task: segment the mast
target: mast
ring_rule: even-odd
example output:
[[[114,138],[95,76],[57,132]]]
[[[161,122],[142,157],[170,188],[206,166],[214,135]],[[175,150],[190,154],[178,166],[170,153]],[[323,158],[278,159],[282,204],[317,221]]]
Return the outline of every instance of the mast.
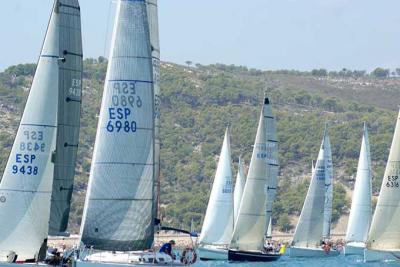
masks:
[[[0,261],[6,261],[9,254],[14,253],[18,256],[17,260],[21,261],[38,258],[40,248],[47,239],[50,213],[50,201],[52,190],[54,164],[51,160],[56,144],[59,71],[60,58],[59,53],[59,39],[60,11],[58,7],[59,2],[55,1],[35,75],[10,155],[0,185]]]
[[[278,143],[276,135],[276,131],[275,118],[272,113],[269,99],[265,97],[263,106],[260,117],[248,174],[245,185],[241,202],[230,245],[229,247],[233,249],[259,251],[263,250],[264,241],[272,211],[272,205],[275,198],[277,182],[277,178],[279,170],[278,151]]]
[[[59,0],[58,4],[60,25],[59,23],[59,35],[60,41],[59,50],[59,54],[62,58],[59,63],[59,83],[58,87],[59,91],[58,106],[58,125],[56,147],[54,162],[55,166],[54,170],[53,191],[51,201],[51,207],[49,229],[49,235],[58,235],[67,230],[72,195],[79,138],[80,120],[82,92],[82,43],[81,30],[80,9],[78,0]]]
[[[155,216],[154,199],[154,105],[153,70],[149,29],[145,0],[125,1],[120,0],[117,5],[112,42],[94,150],[81,230],[81,241],[86,245],[99,250],[124,251],[143,250],[151,248],[154,238],[153,220]]]
[[[233,231],[233,203],[232,180],[230,141],[229,128],[227,128],[225,134],[217,168],[204,220],[199,241],[200,244],[228,245]]]
[[[399,226],[400,216],[400,184],[399,180],[400,172],[400,114],[399,112],[390,150],[378,200],[372,220],[371,227],[368,235],[367,248],[377,250],[400,250],[400,230]]]
[[[372,208],[371,204],[372,190],[372,183],[371,185],[372,176],[370,150],[367,126],[364,122],[364,128],[360,152],[358,164],[356,180],[354,188],[353,197],[346,236],[346,242],[366,242],[372,216]]]

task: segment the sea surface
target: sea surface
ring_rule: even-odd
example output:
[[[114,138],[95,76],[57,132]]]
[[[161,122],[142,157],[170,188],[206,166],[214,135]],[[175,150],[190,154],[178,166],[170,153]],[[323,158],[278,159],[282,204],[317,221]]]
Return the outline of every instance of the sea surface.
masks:
[[[282,256],[279,260],[275,262],[257,263],[232,263],[221,261],[209,261],[205,262],[199,261],[192,266],[197,267],[215,267],[240,266],[248,267],[269,266],[273,267],[277,266],[288,267],[294,267],[298,266],[305,267],[319,267],[354,266],[365,266],[369,267],[388,266],[400,266],[400,262],[386,262],[364,263],[362,256],[345,256],[342,254],[337,257],[321,258],[290,258],[287,256]]]

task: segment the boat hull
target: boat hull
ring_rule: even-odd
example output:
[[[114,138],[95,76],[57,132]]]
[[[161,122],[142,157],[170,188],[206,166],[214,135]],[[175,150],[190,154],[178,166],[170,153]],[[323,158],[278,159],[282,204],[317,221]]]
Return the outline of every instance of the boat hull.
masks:
[[[354,255],[364,255],[365,244],[363,243],[347,243],[344,248],[344,252],[343,250],[345,256]]]
[[[296,247],[291,247],[290,249],[289,256],[292,257],[317,257],[315,258],[322,257],[332,257],[337,256],[340,254],[339,251],[335,250],[331,250],[328,252],[325,251],[321,248],[316,248]]]
[[[262,262],[267,262],[276,261],[282,256],[278,253],[274,254],[270,254],[259,252],[244,251],[236,250],[228,250],[228,260],[231,261],[237,261]]]
[[[211,247],[207,246],[205,247],[200,247],[197,249],[200,260],[206,261],[211,260],[228,260],[228,249],[226,249],[215,247]]]
[[[374,250],[364,249],[364,262],[379,262],[396,261],[400,261],[400,250],[392,251]]]

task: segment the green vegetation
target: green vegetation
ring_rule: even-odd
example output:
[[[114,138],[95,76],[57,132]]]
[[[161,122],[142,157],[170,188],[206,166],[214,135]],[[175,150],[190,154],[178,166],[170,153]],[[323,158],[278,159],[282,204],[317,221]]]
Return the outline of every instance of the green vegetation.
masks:
[[[286,232],[294,227],[291,218],[299,215],[305,196],[311,171],[311,161],[316,159],[321,140],[325,122],[329,123],[329,131],[332,147],[335,178],[333,221],[337,221],[341,215],[348,212],[350,201],[345,195],[353,186],[361,140],[363,121],[367,122],[369,127],[374,176],[374,192],[378,193],[396,120],[397,106],[400,102],[400,80],[379,74],[376,70],[371,74],[361,71],[343,69],[337,72],[320,69],[309,72],[303,72],[292,70],[264,71],[238,66],[217,64],[205,66],[187,61],[187,67],[165,62],[161,66],[161,114],[161,137],[162,141],[161,162],[161,195],[162,206],[161,213],[165,223],[189,228],[192,218],[198,231],[200,230],[206,207],[226,124],[231,124],[232,159],[235,172],[239,155],[243,156],[245,163],[249,163],[264,91],[268,91],[277,119],[281,167],[277,200],[274,209],[273,223]],[[77,231],[81,218],[85,193],[92,153],[107,61],[103,58],[85,60],[82,124],[79,158],[70,226],[70,231]],[[0,173],[4,169],[31,81],[35,65],[30,64],[10,67],[0,74],[0,122],[2,126],[0,136]]]

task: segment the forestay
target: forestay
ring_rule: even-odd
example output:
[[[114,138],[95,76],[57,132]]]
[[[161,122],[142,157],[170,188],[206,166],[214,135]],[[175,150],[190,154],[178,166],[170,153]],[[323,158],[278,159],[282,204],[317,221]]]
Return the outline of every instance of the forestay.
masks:
[[[156,186],[154,186],[155,193],[155,197],[154,199],[155,203],[154,208],[156,209],[155,214],[157,214],[157,210],[159,202],[160,180],[160,109],[161,103],[159,78],[160,80],[160,49],[159,38],[158,15],[158,11],[157,0],[147,0],[146,2],[150,35],[150,39],[152,55],[153,73],[154,97],[154,116],[155,120],[154,125],[154,164],[155,182]]]
[[[329,141],[326,129],[324,135],[319,152],[318,157],[312,176],[307,194],[295,232],[293,239],[292,245],[299,247],[311,247],[313,248],[319,245],[322,239],[324,219],[325,195],[325,177],[326,169],[325,158],[326,154],[325,147]]]
[[[38,63],[35,75],[24,111],[8,161],[0,185],[0,261],[5,261],[7,255],[11,252],[17,253],[19,261],[37,258],[41,246],[47,237],[50,212],[50,201],[52,188],[54,165],[51,161],[51,156],[55,148],[57,124],[57,114],[59,51],[59,30],[60,16],[56,0],[48,27],[46,36]]]
[[[329,137],[325,132],[323,143],[324,156],[325,174],[325,198],[324,213],[323,236],[324,239],[330,239],[331,221],[332,214],[333,196],[333,175],[332,156],[330,142]]]
[[[234,221],[235,223],[238,216],[239,208],[242,197],[245,184],[245,177],[243,168],[243,164],[240,157],[239,156],[238,171],[235,184],[234,193]]]
[[[400,217],[400,188],[399,184],[400,168],[400,113],[399,113],[388,159],[381,187],[380,193],[368,236],[367,247],[371,249],[382,250],[400,250],[400,229],[399,225]]]
[[[82,82],[82,43],[81,32],[80,9],[78,0],[58,0],[59,22],[59,35],[60,41],[59,50],[59,54],[62,58],[59,62],[59,76],[58,121],[58,125],[56,146],[53,188],[51,203],[51,208],[49,230],[49,235],[56,235],[67,230],[74,179],[77,153],[79,140],[80,114],[81,110]]]
[[[230,248],[242,250],[263,250],[264,241],[272,211],[272,205],[275,198],[278,170],[279,172],[278,153],[278,144],[276,136],[276,132],[275,119],[271,110],[269,99],[265,98],[263,107],[261,113],[254,146],[248,174],[240,206],[231,241]]]
[[[357,172],[353,195],[351,208],[345,242],[366,242],[372,216],[372,207],[371,205],[372,189],[371,181],[372,177],[370,150],[367,126],[364,123],[364,129],[358,164]]]
[[[81,240],[84,244],[100,250],[125,251],[149,249],[152,245],[154,237],[153,221],[154,217],[154,151],[154,101],[152,63],[148,22],[145,1],[137,0],[133,1],[118,1],[109,60],[93,156],[88,189],[81,232]]]
[[[199,244],[228,245],[233,231],[233,197],[231,161],[230,144],[229,130],[227,128],[225,135],[216,172],[210,197],[199,240]]]

